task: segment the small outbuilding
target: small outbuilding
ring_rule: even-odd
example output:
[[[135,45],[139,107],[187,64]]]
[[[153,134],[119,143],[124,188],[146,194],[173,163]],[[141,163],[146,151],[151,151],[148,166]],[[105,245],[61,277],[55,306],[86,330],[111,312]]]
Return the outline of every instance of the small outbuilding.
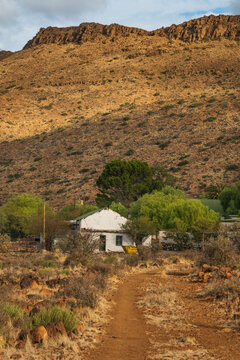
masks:
[[[112,252],[124,252],[122,246],[133,246],[134,243],[129,234],[124,231],[122,227],[127,221],[127,219],[116,212],[107,208],[92,211],[72,221],[71,222],[76,231],[90,231],[96,236],[96,240],[99,244],[99,251]]]

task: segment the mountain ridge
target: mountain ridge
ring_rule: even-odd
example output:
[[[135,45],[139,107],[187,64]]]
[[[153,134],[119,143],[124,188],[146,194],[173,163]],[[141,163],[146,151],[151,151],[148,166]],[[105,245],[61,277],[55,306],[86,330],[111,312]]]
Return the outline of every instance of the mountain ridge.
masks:
[[[111,37],[114,41],[114,37],[123,36],[128,36],[132,34],[139,36],[147,35],[150,36],[160,36],[168,38],[170,40],[181,40],[187,42],[191,42],[201,40],[215,40],[225,38],[238,41],[240,38],[240,15],[230,16],[232,15],[221,15],[217,16],[212,15],[187,21],[181,24],[150,31],[145,30],[135,27],[130,27],[117,24],[105,25],[97,23],[83,23],[78,26],[67,27],[63,28],[55,27],[41,28],[35,37],[26,44],[23,49],[27,49],[37,45],[54,43],[59,44],[75,43],[80,44],[84,42],[91,41],[102,35],[104,37]]]

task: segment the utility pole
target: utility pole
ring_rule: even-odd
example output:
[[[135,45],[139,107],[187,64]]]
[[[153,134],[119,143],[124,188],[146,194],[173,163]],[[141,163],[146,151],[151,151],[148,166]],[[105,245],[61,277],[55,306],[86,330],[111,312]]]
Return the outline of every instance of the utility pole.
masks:
[[[45,249],[45,237],[46,233],[45,235],[46,229],[46,206],[44,201],[43,214],[43,249]]]
[[[76,199],[74,196],[74,204],[73,215],[73,219],[75,219],[76,203]]]

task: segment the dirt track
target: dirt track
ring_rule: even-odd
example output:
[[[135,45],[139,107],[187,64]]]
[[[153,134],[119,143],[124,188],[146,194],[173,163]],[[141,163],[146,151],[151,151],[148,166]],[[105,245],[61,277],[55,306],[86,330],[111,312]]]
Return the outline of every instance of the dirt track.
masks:
[[[171,360],[239,360],[240,337],[239,332],[226,330],[224,324],[219,320],[220,312],[213,303],[200,301],[195,295],[200,285],[190,283],[185,279],[174,276],[162,277],[159,272],[131,275],[125,279],[113,297],[115,304],[112,310],[112,318],[107,327],[100,343],[91,352],[86,360],[144,360],[148,359]],[[175,309],[154,307],[150,311],[150,317],[155,321],[149,321],[149,312],[146,312],[146,307],[139,308],[136,303],[145,295],[146,289],[150,284],[157,286],[164,286],[169,284],[173,287],[177,297],[177,305]]]

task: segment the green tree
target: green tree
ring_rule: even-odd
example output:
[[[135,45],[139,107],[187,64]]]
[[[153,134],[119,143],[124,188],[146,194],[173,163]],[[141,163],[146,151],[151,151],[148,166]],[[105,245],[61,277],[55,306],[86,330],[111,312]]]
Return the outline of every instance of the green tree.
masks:
[[[229,215],[233,215],[237,214],[240,209],[240,181],[238,184],[226,187],[221,193],[219,197],[220,200],[223,207],[224,211],[227,216]]]
[[[204,194],[207,199],[218,199],[223,190],[224,190],[225,186],[226,185],[222,184],[216,183],[218,184],[208,186],[206,189]]]
[[[132,220],[128,220],[126,224],[123,225],[123,229],[130,235],[136,244],[137,247],[141,245],[144,238],[150,235],[152,235],[156,233],[156,227],[153,222],[152,222],[146,217],[141,216],[137,218],[135,218]]]
[[[146,194],[131,205],[130,212],[133,218],[142,217],[147,217],[156,226],[157,230],[175,230],[180,232],[193,231],[193,230],[201,219],[208,219],[217,225],[218,221],[218,215],[214,211],[210,210],[199,201],[186,199],[184,192],[174,189],[167,188],[162,191],[156,191],[151,194]]]
[[[128,209],[122,204],[120,202],[118,203],[113,202],[110,206],[110,209],[118,213],[122,216],[127,218],[129,213]]]
[[[75,204],[75,212],[74,209],[74,204],[70,204],[70,205],[65,206],[58,211],[57,214],[58,217],[63,220],[70,220],[74,219],[74,214],[76,219],[78,217],[84,214],[83,213],[83,212],[87,213],[91,211],[95,210],[99,207],[89,204],[85,204],[84,206],[79,204]]]
[[[36,196],[29,194],[24,194],[18,195],[11,196],[8,200],[6,205],[2,207],[1,212],[5,218],[5,223],[4,227],[6,232],[13,233],[19,236],[23,236],[29,234],[29,223],[32,216],[39,214],[43,211],[43,201]]]
[[[146,193],[150,193],[153,189],[157,187],[159,183],[155,183],[152,176],[152,171],[146,162],[135,160],[126,161],[118,159],[106,164],[102,173],[97,180],[97,186],[100,193],[97,195],[96,202],[99,207],[109,206],[113,202],[120,202],[125,206],[129,206],[130,203],[137,200],[141,196]]]

